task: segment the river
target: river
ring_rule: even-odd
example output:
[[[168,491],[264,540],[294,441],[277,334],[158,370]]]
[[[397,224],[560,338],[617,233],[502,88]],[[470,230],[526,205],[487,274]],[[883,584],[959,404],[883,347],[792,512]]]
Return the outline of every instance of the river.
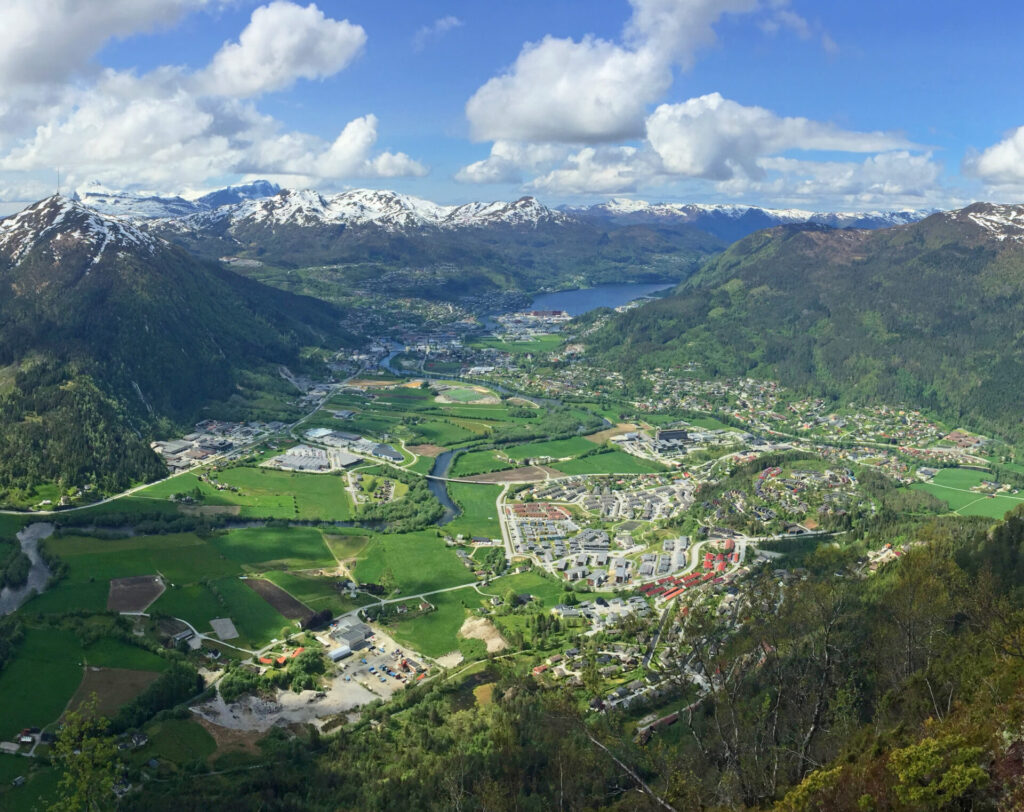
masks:
[[[536,295],[529,309],[536,310],[562,310],[575,317],[601,307],[615,308],[634,300],[673,287],[674,283],[648,283],[644,284],[616,284],[602,285],[591,288],[561,291]]]
[[[461,511],[451,498],[448,492],[446,482],[438,479],[427,478],[428,487],[444,508],[445,512],[437,525],[445,525],[459,516]],[[430,477],[447,477],[454,457],[461,452],[461,448],[443,452],[436,458],[430,472]]]
[[[0,592],[0,617],[16,611],[33,593],[44,591],[51,576],[51,572],[42,558],[38,549],[39,542],[54,533],[55,526],[50,523],[37,522],[27,526],[17,534],[22,550],[30,559],[31,567],[26,585],[16,588],[5,587]]]

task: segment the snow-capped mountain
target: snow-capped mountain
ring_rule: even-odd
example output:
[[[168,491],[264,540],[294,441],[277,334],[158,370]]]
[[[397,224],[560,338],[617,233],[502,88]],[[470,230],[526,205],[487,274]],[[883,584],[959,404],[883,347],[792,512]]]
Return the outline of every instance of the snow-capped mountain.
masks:
[[[176,218],[213,210],[217,207],[270,196],[281,190],[277,185],[264,180],[260,180],[247,184],[216,190],[191,201],[180,196],[168,196],[110,189],[96,180],[76,188],[72,197],[91,209],[105,215],[111,215],[137,220]]]
[[[209,209],[213,209],[226,205],[236,204],[244,201],[269,197],[278,193],[281,189],[277,184],[264,180],[257,180],[250,183],[236,186],[230,186],[211,192],[196,199],[196,203]]]
[[[644,201],[625,198],[616,198],[606,202],[589,206],[567,207],[563,210],[576,216],[624,225],[629,224],[645,224],[649,225],[683,223],[698,227],[724,239],[734,240],[760,229],[780,225],[804,223],[815,223],[837,228],[860,228],[871,229],[886,228],[916,222],[932,214],[936,210],[885,210],[861,212],[826,212],[795,209],[771,209],[748,205],[718,204],[650,203]]]
[[[251,226],[255,225],[315,227],[322,226],[374,227],[390,232],[429,229],[448,230],[505,225],[535,227],[541,224],[568,223],[573,219],[560,212],[551,210],[529,196],[512,202],[472,203],[455,206],[440,205],[417,197],[379,190],[357,189],[333,195],[324,195],[314,190],[285,190],[269,197],[242,201],[235,205],[223,206],[213,211],[197,213],[167,224],[174,230],[205,227],[227,219],[232,226]]]
[[[958,223],[975,225],[985,236],[999,241],[1024,242],[1024,205],[976,203],[963,209],[944,213],[944,218]]]
[[[141,250],[151,254],[160,241],[155,237],[140,230],[126,220],[103,215],[78,201],[57,194],[29,206],[18,213],[0,221],[0,254],[6,255],[12,264],[17,264],[35,248],[41,246],[48,250],[54,263],[73,255],[80,261],[87,260],[94,265],[106,256],[129,250]]]

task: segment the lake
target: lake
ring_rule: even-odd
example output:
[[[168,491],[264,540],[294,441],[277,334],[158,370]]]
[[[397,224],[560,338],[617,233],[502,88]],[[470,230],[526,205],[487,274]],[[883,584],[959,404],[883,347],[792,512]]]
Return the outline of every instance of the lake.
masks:
[[[601,307],[618,307],[638,298],[673,287],[675,283],[646,283],[644,284],[617,284],[603,285],[590,288],[547,293],[536,296],[530,306],[531,310],[562,310],[575,317]]]

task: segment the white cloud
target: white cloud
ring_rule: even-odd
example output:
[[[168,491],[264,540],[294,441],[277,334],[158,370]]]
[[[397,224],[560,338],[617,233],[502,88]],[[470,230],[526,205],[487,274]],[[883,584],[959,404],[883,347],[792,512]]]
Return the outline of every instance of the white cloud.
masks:
[[[923,205],[926,201],[942,194],[938,183],[941,170],[930,152],[915,154],[904,149],[870,156],[861,161],[810,161],[781,157],[763,158],[759,162],[765,174],[758,181],[739,176],[716,185],[719,192],[734,197],[746,197],[753,194],[797,202],[811,202],[831,200],[854,206],[877,205]]]
[[[48,172],[60,165],[72,184],[97,178],[110,185],[134,188],[145,186],[167,190],[201,186],[207,179],[239,174],[281,175],[333,184],[342,179],[425,175],[426,167],[403,153],[374,151],[378,136],[378,119],[370,114],[350,121],[333,142],[300,131],[291,131],[243,97],[284,86],[301,77],[314,78],[339,71],[361,48],[366,36],[360,27],[327,19],[315,7],[276,2],[257,9],[237,42],[220,49],[206,69],[194,73],[169,65],[140,76],[128,71],[105,70],[96,74],[91,83],[52,85],[49,95],[25,88],[24,99],[42,98],[35,106],[23,105],[17,93],[7,93],[0,101],[0,169],[15,173]],[[270,36],[276,26],[286,29],[281,37]]]
[[[423,50],[431,41],[438,39],[446,33],[455,28],[460,27],[464,24],[459,18],[451,15],[436,19],[433,23],[420,28],[413,36],[413,49],[418,52]]]
[[[198,79],[210,92],[239,97],[253,96],[286,88],[299,78],[314,79],[330,76],[342,70],[362,51],[367,38],[364,29],[347,21],[329,19],[314,4],[304,7],[282,0],[277,0],[253,11],[250,21],[235,43],[226,43]]]
[[[964,160],[964,172],[978,178],[993,187],[1011,187],[1018,189],[1024,186],[1024,125],[1009,134],[1002,140],[980,152],[970,152]]]
[[[526,44],[509,71],[486,82],[467,102],[466,112],[474,139],[578,143],[597,142],[640,137],[647,106],[657,100],[672,83],[672,65],[689,66],[697,49],[715,40],[712,24],[725,13],[753,10],[757,0],[631,0],[633,15],[624,29],[624,45],[587,35],[579,41],[548,36],[539,42]]]
[[[758,179],[764,172],[758,161],[761,157],[774,155],[793,149],[868,153],[914,146],[901,135],[882,132],[858,132],[841,129],[831,124],[798,117],[781,117],[765,108],[741,105],[715,92],[679,104],[659,106],[647,120],[647,139],[660,157],[667,173],[723,181],[739,176]]]
[[[554,144],[536,144],[506,141],[496,141],[492,146],[490,155],[485,159],[473,163],[460,169],[455,176],[456,181],[467,183],[522,183],[524,171],[538,171],[566,158],[570,152],[570,148]]]
[[[574,195],[587,194],[619,194],[636,192],[641,186],[649,183],[660,174],[657,158],[648,151],[629,146],[584,147],[568,158],[565,166],[551,171],[535,179],[529,184],[529,188],[554,194]]]
[[[79,0],[1,0],[0,17],[3,21],[4,45],[0,50],[0,84],[9,90],[12,85],[50,83],[61,81],[88,67],[91,59],[108,40],[150,30],[173,23],[185,12],[209,4],[210,0],[106,0],[91,3]]]

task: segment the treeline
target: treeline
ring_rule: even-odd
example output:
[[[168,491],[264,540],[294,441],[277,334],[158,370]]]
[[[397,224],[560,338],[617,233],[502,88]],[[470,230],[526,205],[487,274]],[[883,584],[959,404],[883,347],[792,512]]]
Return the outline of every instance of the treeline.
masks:
[[[15,588],[24,585],[27,581],[31,566],[31,561],[27,555],[23,553],[17,542],[9,544],[0,539],[0,588],[7,587]]]
[[[175,662],[137,697],[131,702],[120,709],[111,721],[112,732],[123,732],[127,730],[140,727],[159,712],[170,709],[202,692],[204,687],[204,680],[192,666],[182,662]]]
[[[409,489],[405,496],[400,499],[380,504],[364,505],[358,511],[357,518],[361,521],[385,522],[391,532],[400,533],[423,529],[433,524],[444,515],[444,508],[430,490],[426,479],[398,468],[389,468],[386,472],[387,477],[407,485]]]

